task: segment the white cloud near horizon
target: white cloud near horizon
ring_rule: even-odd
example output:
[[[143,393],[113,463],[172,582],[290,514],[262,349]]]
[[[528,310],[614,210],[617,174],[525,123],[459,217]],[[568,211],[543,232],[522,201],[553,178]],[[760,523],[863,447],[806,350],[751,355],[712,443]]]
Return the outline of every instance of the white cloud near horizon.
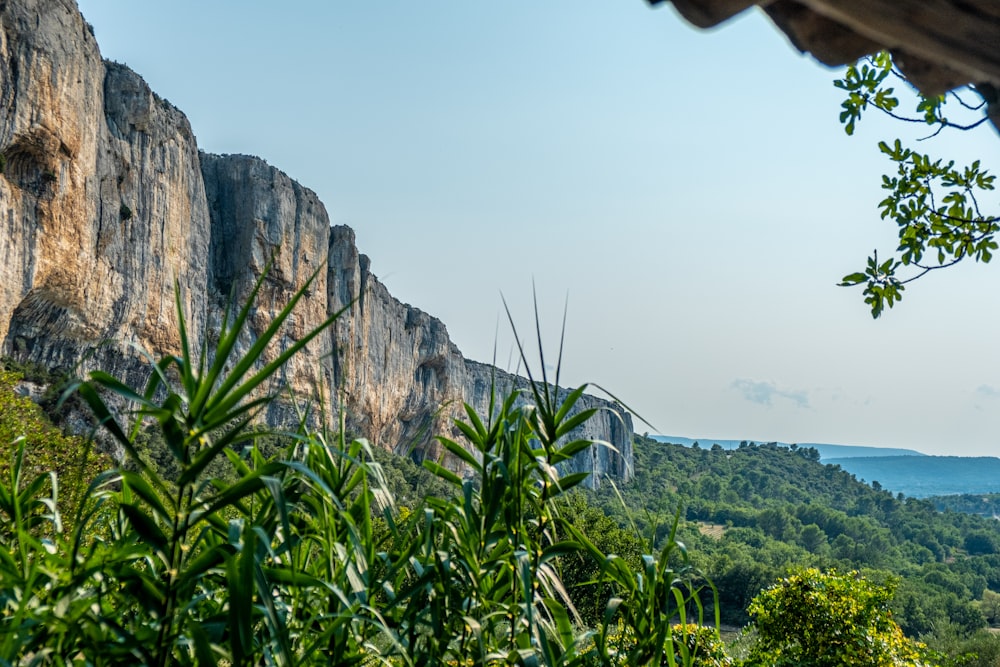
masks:
[[[760,381],[743,378],[732,381],[731,387],[738,390],[746,400],[757,404],[769,406],[773,405],[775,399],[786,399],[801,408],[809,408],[808,392],[800,389],[790,389],[778,387],[775,383],[768,381]]]

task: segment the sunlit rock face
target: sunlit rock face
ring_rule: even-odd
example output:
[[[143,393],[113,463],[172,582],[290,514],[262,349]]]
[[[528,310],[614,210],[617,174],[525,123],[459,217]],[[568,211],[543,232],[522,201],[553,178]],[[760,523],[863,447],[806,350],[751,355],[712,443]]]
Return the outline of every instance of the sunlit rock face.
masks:
[[[465,401],[485,414],[492,367],[464,359],[441,321],[394,298],[370,271],[370,260],[358,251],[351,228],[331,225],[325,208],[314,193],[257,157],[200,153],[187,118],[124,65],[103,61],[91,30],[71,0],[10,0],[0,3],[0,337],[0,354],[60,370],[103,368],[136,384],[146,379],[141,349],[156,355],[181,351],[174,295],[178,293],[195,350],[217,340],[227,306],[245,302],[258,279],[266,273],[236,355],[243,356],[297,291],[310,284],[266,362],[334,314],[343,311],[334,325],[291,361],[275,381],[314,406],[318,397],[329,419],[343,410],[351,434],[367,437],[378,446],[418,457],[439,455],[433,434],[457,435],[451,423]],[[600,407],[597,417],[576,435],[606,442],[579,454],[566,468],[626,479],[632,466],[631,425],[628,415],[608,402],[586,396],[583,407]],[[272,421],[293,419],[292,400],[282,400],[267,416]],[[526,387],[525,380],[500,372],[500,386]]]
[[[173,284],[178,280],[193,330],[204,330],[210,225],[195,141],[185,115],[153,94],[139,76],[124,67],[102,62],[94,37],[72,2],[56,0],[24,0],[0,4],[0,147],[5,161],[0,186],[0,334],[4,351],[52,367],[71,367],[84,357],[116,372],[128,371],[134,343],[147,349],[172,350],[178,346]]]

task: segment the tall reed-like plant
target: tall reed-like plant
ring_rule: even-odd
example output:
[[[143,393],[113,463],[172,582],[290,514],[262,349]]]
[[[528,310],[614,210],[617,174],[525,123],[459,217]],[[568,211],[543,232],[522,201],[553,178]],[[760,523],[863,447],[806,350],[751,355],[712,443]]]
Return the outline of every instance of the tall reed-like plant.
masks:
[[[265,355],[308,287],[308,282],[248,349],[238,354],[240,337],[263,277],[245,305],[226,318],[214,349],[192,349],[178,298],[181,349],[152,363],[150,381],[137,390],[98,370],[75,387],[130,462],[96,477],[67,534],[57,508],[58,479],[52,474],[25,481],[20,453],[7,480],[0,480],[0,510],[8,521],[0,530],[0,665],[370,665],[604,665],[689,664],[693,644],[677,640],[672,624],[700,605],[700,583],[675,540],[636,573],[617,556],[601,553],[558,511],[557,498],[586,479],[583,473],[563,474],[562,465],[593,442],[570,437],[594,412],[576,409],[585,388],[560,395],[544,374],[522,391],[496,392],[486,416],[466,407],[466,419],[456,423],[464,442],[438,437],[450,461],[427,461],[424,465],[455,490],[449,497],[427,499],[411,513],[398,512],[367,441],[345,439],[344,432],[304,417],[289,433],[265,435],[283,441],[279,456],[267,459],[257,446],[256,416],[273,398],[270,382],[283,363],[323,332],[337,314],[265,363]],[[559,574],[563,557],[582,554],[597,560],[615,593],[598,628],[583,627]],[[153,424],[174,460],[177,479],[167,480],[144,460],[137,442]],[[627,647],[607,640],[611,626],[636,637]],[[132,407],[124,413],[111,408],[125,401]]]

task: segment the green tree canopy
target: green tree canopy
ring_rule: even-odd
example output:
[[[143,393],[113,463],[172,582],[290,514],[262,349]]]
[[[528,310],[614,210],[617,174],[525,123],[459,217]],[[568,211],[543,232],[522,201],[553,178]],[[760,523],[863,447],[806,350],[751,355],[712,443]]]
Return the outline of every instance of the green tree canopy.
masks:
[[[808,569],[782,580],[756,597],[750,607],[758,634],[747,661],[747,667],[855,667],[859,665],[874,667],[916,667],[925,665],[921,656],[922,646],[904,637],[901,629],[892,619],[889,606],[894,592],[891,585],[877,585],[864,579],[856,572],[841,574],[833,571],[825,573],[817,569]]]

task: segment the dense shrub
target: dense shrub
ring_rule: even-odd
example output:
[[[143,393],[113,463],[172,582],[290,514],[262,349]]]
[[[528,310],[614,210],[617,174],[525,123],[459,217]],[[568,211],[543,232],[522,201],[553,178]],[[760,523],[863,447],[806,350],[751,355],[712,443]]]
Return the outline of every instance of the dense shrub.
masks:
[[[715,630],[707,627],[693,624],[674,624],[671,629],[671,636],[674,653],[669,657],[665,651],[651,664],[664,666],[672,664],[694,667],[733,667],[736,663],[727,653],[726,647]],[[619,624],[609,635],[608,644],[614,647],[615,655],[628,655],[629,649],[636,645],[633,631]],[[586,655],[588,665],[595,665],[607,664],[593,647]]]
[[[28,397],[19,392],[18,388],[24,377],[23,373],[4,369],[0,365],[0,479],[10,480],[11,464],[22,441],[24,449],[21,474],[27,479],[49,472],[55,472],[60,484],[55,497],[61,513],[68,517],[72,516],[90,481],[111,464],[111,458],[96,451],[84,438],[66,435],[49,421],[43,410]]]
[[[893,593],[891,585],[875,585],[854,572],[843,574],[807,569],[788,577],[761,593],[750,605],[757,636],[746,663],[747,667],[853,667],[860,665],[875,667],[920,667],[924,664],[924,647],[906,638],[892,618],[889,606]]]

